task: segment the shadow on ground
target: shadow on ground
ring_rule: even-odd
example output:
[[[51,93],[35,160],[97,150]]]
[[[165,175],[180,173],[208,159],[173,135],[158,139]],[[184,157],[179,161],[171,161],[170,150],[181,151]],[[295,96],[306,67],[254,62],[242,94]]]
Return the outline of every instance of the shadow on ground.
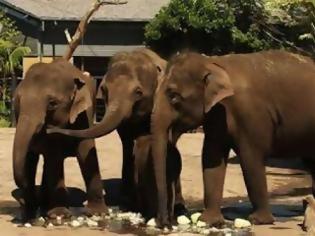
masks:
[[[103,188],[107,194],[104,196],[105,201],[108,206],[115,206],[120,205],[120,193],[121,179],[107,179],[103,181]],[[12,200],[4,201],[0,201],[0,214],[5,215],[10,215],[15,218],[19,212],[19,206],[18,199],[20,199],[22,195],[21,190],[17,188],[12,191],[11,194],[16,201]],[[73,187],[68,187],[67,190],[68,191],[69,207],[83,207],[84,203],[87,199],[86,194],[83,190]],[[39,196],[40,190],[40,186],[36,186],[37,197]]]

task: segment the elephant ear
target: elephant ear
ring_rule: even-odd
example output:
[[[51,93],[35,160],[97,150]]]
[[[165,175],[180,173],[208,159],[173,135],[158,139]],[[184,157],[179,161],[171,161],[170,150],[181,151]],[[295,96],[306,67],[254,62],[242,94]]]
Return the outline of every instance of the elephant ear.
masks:
[[[70,111],[70,123],[74,123],[80,113],[86,111],[88,108],[93,106],[93,104],[89,90],[86,85],[86,83],[83,79],[79,78],[74,78],[74,82],[75,86],[74,91],[74,96],[72,105]]]
[[[234,90],[231,82],[230,77],[227,73],[224,68],[219,65],[215,63],[210,63],[212,64],[207,65],[207,70],[204,76],[205,89],[205,93],[204,97],[205,101],[204,110],[205,113],[209,112],[212,107],[216,104],[223,100],[225,98],[234,95]]]

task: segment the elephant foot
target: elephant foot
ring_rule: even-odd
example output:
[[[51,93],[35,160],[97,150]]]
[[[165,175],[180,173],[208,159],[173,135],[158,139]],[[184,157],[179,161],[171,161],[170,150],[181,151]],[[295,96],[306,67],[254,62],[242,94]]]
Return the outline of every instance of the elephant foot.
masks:
[[[121,197],[121,201],[120,208],[124,211],[138,211],[139,209],[137,202],[133,196],[123,196],[125,197]]]
[[[273,224],[275,220],[271,212],[269,211],[257,211],[253,213],[248,218],[251,223],[255,225],[269,224]]]
[[[172,224],[170,219],[168,218],[170,217],[164,216],[157,216],[157,227],[161,229],[168,228],[168,229],[172,229]]]
[[[72,215],[71,211],[68,208],[64,207],[56,207],[52,209],[47,212],[47,214],[48,218],[52,219],[56,219],[57,217],[61,217],[63,219],[70,218]]]
[[[199,220],[204,222],[208,224],[210,225],[208,226],[221,227],[225,224],[225,222],[224,218],[221,212],[214,212],[207,210],[205,210],[199,218]]]
[[[175,216],[178,216],[185,215],[189,212],[188,211],[186,207],[183,203],[176,203],[174,206],[174,212]]]
[[[89,202],[87,206],[85,206],[84,213],[86,216],[90,217],[94,215],[95,215],[99,216],[103,214],[107,214],[108,213],[108,209],[105,203],[103,202],[96,202],[98,203],[93,202]]]
[[[36,219],[37,207],[30,207],[22,206],[21,208],[22,222],[24,223],[34,221],[32,220]]]

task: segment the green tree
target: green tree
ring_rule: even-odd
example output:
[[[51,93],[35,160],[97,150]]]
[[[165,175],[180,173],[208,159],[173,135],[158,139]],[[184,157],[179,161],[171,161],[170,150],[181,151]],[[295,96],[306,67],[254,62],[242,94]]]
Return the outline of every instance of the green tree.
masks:
[[[9,106],[11,105],[10,103],[12,96],[12,88],[15,88],[17,80],[16,75],[16,71],[21,69],[21,64],[23,56],[30,53],[30,48],[23,46],[19,43],[17,39],[21,34],[17,29],[13,21],[5,16],[4,12],[0,12],[0,124],[8,124],[10,117],[13,113]],[[11,79],[11,85],[11,89],[9,85],[9,79]]]
[[[145,28],[145,39],[147,44],[160,51],[165,49],[165,52],[173,52],[186,47],[209,54],[222,54],[230,52],[249,51],[259,50],[270,47],[268,39],[263,37],[262,25],[258,24],[257,20],[265,19],[265,13],[262,2],[258,0],[176,0],[171,0],[169,5],[162,8],[156,16]]]
[[[279,0],[171,0],[168,6],[162,8],[153,20],[146,25],[145,30],[145,43],[159,51],[165,56],[185,48],[189,48],[201,52],[209,54],[224,54],[234,52],[250,52],[273,48],[292,47],[297,49],[301,46],[305,48],[309,49],[305,44],[301,44],[301,37],[307,32],[306,28],[311,25],[305,19],[310,16],[310,9],[301,4],[301,0],[291,0],[290,4],[284,4],[280,6]],[[277,7],[286,13],[286,16],[295,17],[295,21],[299,22],[296,27],[292,25],[288,26],[290,19],[282,19],[275,15],[279,11],[273,11]],[[304,21],[300,18],[304,14]]]
[[[315,30],[314,26],[315,22],[315,0],[265,0],[265,9],[270,13],[269,22],[272,24],[280,31],[274,35],[278,41],[279,40],[285,46],[289,48],[294,48],[300,51],[310,55],[315,56]]]

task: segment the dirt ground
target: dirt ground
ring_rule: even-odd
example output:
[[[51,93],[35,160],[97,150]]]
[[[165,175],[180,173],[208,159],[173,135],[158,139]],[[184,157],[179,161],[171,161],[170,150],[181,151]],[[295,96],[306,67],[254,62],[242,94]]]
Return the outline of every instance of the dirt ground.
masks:
[[[297,235],[306,235],[298,225],[302,223],[303,217],[302,200],[305,195],[310,194],[311,181],[309,175],[302,170],[298,168],[296,163],[291,164],[285,161],[286,168],[279,168],[279,162],[272,161],[267,168],[268,187],[272,206],[272,210],[276,218],[276,224],[267,226],[253,226],[254,234],[258,236]],[[22,228],[17,227],[12,221],[14,217],[18,214],[18,205],[12,197],[11,192],[16,189],[13,179],[12,172],[12,146],[15,129],[0,129],[0,236],[12,235],[29,236],[45,236],[56,235],[61,232],[65,236],[75,234],[79,236],[87,235],[91,236],[104,235],[118,235],[107,230],[102,231],[85,228],[76,229],[62,228],[47,229],[42,227]],[[194,134],[187,134],[182,137],[179,142],[179,149],[182,155],[183,161],[182,180],[183,194],[190,208],[195,209],[202,209],[203,188],[202,183],[201,161],[200,157],[203,135],[199,133]],[[117,192],[117,185],[121,176],[121,144],[117,134],[113,133],[97,140],[97,147],[102,177],[104,181],[104,188],[106,192],[106,199],[111,196],[112,200]],[[231,219],[238,217],[246,218],[247,214],[251,210],[251,206],[248,200],[246,190],[239,165],[236,158],[231,158],[227,172],[224,190],[224,204],[223,211],[226,218]],[[66,186],[71,187],[70,194],[80,194],[84,196],[79,189],[84,190],[83,180],[80,174],[78,164],[74,158],[68,158],[65,163]],[[37,184],[39,183],[41,174],[38,174]],[[40,164],[38,172],[41,173],[41,168],[42,164]],[[124,235],[131,235],[129,232]]]

